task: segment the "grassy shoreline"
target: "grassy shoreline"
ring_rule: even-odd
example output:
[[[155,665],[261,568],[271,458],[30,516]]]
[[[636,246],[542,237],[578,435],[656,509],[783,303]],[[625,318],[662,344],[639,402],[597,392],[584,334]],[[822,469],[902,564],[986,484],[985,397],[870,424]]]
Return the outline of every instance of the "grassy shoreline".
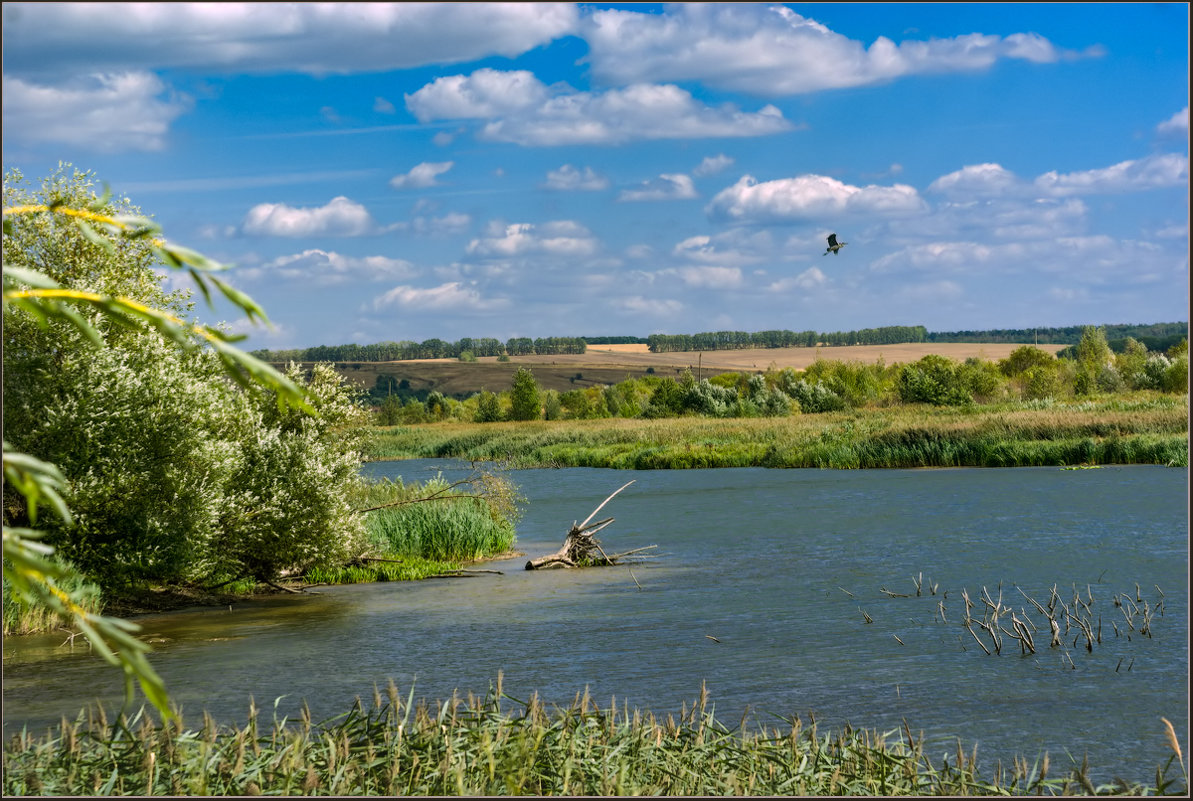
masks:
[[[727,467],[846,468],[1061,466],[1083,464],[1143,464],[1188,465],[1188,396],[1139,393],[1077,402],[1019,402],[967,407],[896,406],[773,418],[728,418],[684,417],[650,420],[617,418],[484,424],[451,422],[372,429],[370,460],[453,457],[470,460],[504,461],[516,467],[600,467],[626,469],[670,469]]]
[[[22,730],[4,745],[4,795],[340,795],[882,795],[962,795],[1185,794],[1188,779],[1173,736],[1170,756],[1158,750],[1154,784],[1096,783],[1087,761],[1013,758],[1011,764],[980,762],[976,748],[930,742],[907,726],[887,733],[851,729],[823,734],[797,717],[781,718],[783,726],[728,727],[716,719],[705,688],[676,718],[611,703],[604,711],[584,691],[568,707],[548,710],[534,695],[523,702],[501,692],[501,675],[485,697],[451,698],[432,707],[414,701],[413,687],[404,701],[391,681],[384,696],[375,688],[371,707],[358,701],[344,715],[313,725],[305,705],[299,720],[262,721],[252,702],[245,727],[221,726],[205,714],[202,729],[185,728],[181,718],[160,726],[143,712],[110,725],[100,708],[87,711],[38,737]]]

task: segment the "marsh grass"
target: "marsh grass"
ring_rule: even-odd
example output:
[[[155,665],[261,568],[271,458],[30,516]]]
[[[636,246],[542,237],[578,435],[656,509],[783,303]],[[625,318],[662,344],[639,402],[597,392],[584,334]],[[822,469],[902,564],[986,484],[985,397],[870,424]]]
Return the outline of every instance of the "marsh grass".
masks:
[[[338,584],[422,579],[458,570],[465,564],[511,551],[516,540],[515,527],[525,500],[511,481],[494,471],[477,471],[465,481],[451,484],[440,476],[424,483],[384,480],[368,483],[354,500],[356,507],[365,511],[366,529],[372,551],[350,564],[318,567],[307,570],[303,578],[309,584]]]
[[[864,468],[1054,466],[1081,464],[1145,464],[1188,465],[1188,396],[1139,393],[1072,403],[1013,402],[968,408],[900,406],[773,418],[671,418],[656,420],[606,419],[483,424],[449,423],[373,430],[370,456],[374,459],[439,458],[504,461],[518,467],[575,466],[633,469],[760,466],[771,467]]]
[[[361,508],[374,508],[366,514],[366,527],[370,541],[387,555],[437,561],[470,561],[510,550],[515,541],[515,524],[520,515],[518,491],[508,479],[491,473],[481,473],[464,485],[452,485],[440,476],[421,484],[410,484],[386,479],[370,483]]]
[[[884,733],[851,729],[826,734],[794,717],[773,726],[727,726],[716,719],[705,689],[675,717],[611,704],[603,710],[584,691],[568,707],[547,709],[535,695],[523,702],[501,692],[501,674],[486,696],[453,697],[432,706],[413,702],[413,688],[404,700],[391,681],[384,695],[376,689],[369,707],[358,700],[347,713],[314,725],[305,706],[298,720],[277,719],[265,724],[252,702],[245,727],[220,726],[204,713],[202,729],[186,729],[181,716],[161,728],[143,713],[110,725],[98,706],[38,738],[23,730],[4,745],[4,795],[628,795],[936,795],[1183,794],[1178,778],[1169,778],[1176,755],[1156,767],[1156,786],[1094,783],[1088,763],[1052,766],[1047,755],[1033,763],[1021,758],[980,769],[977,751],[928,745],[922,733],[917,739],[909,727]]]

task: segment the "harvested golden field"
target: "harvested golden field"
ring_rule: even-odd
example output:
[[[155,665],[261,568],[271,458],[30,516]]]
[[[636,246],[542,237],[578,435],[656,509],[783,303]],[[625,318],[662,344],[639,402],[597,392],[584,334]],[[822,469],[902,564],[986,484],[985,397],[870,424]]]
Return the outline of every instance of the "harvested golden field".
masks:
[[[818,358],[873,363],[882,358],[887,364],[913,362],[928,354],[939,354],[958,361],[971,357],[979,357],[992,361],[1004,358],[1021,345],[1009,343],[906,343],[906,344],[809,348],[803,347],[692,352],[650,353],[645,344],[593,345],[582,356],[517,356],[513,361],[529,364],[627,365],[637,367],[698,367],[722,372],[764,370],[773,365],[779,369],[790,367],[803,370]],[[1048,344],[1036,346],[1052,354],[1062,350],[1065,345]]]

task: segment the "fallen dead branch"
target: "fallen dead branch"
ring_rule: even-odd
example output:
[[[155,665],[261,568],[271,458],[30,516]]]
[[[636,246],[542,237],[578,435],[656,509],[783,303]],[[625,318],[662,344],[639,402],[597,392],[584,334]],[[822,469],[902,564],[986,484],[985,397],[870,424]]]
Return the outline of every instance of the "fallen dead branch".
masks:
[[[635,481],[631,480],[610,495],[581,523],[573,523],[566,535],[563,544],[556,552],[529,560],[524,567],[529,570],[559,567],[570,568],[588,566],[603,566],[621,564],[625,557],[639,554],[658,546],[652,545],[610,555],[603,548],[594,535],[609,525],[616,519],[611,517],[591,523],[596,514],[613,498]],[[639,559],[648,558],[640,555]]]

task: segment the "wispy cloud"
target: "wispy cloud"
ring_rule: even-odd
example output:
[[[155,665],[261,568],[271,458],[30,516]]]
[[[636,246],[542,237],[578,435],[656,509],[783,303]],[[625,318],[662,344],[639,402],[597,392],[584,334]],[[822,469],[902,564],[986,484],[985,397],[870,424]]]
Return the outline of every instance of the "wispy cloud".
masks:
[[[582,171],[569,164],[565,164],[558,169],[549,171],[543,187],[549,189],[565,191],[599,191],[609,187],[609,180],[595,172],[591,167],[585,167]]]
[[[1157,127],[1157,133],[1166,136],[1171,135],[1184,136],[1188,136],[1189,130],[1189,109],[1188,106],[1177,112],[1170,118],[1161,123]]]
[[[648,317],[672,317],[684,311],[684,304],[676,299],[647,298],[637,295],[628,297],[612,300],[613,305],[621,310],[638,315],[644,315]]]
[[[282,256],[261,265],[237,270],[236,275],[246,280],[257,280],[276,278],[288,281],[295,280],[321,286],[360,281],[378,281],[410,278],[418,273],[417,268],[408,261],[379,255],[360,257],[353,257],[319,249],[308,249],[299,253]]]
[[[373,300],[371,304],[372,310],[377,311],[389,308],[398,308],[408,311],[450,311],[454,312],[469,311],[484,311],[507,307],[510,303],[504,298],[485,299],[474,285],[459,281],[453,281],[433,287],[421,288],[405,285],[395,287]]]
[[[37,84],[5,74],[3,78],[3,125],[6,138],[21,142],[43,141],[58,142],[102,152],[139,151],[154,151],[163,149],[171,122],[193,106],[193,100],[187,95],[170,91],[157,76],[146,72],[133,71],[111,74],[93,74],[58,85]],[[10,39],[7,35],[4,43],[7,50]]]
[[[149,193],[154,192],[192,192],[215,191],[336,182],[377,175],[381,171],[377,169],[298,172],[263,175],[165,179],[149,181],[136,181],[122,184],[118,189],[123,192]]]
[[[735,162],[734,158],[719,153],[717,156],[705,157],[700,164],[693,171],[693,175],[700,177],[714,174],[725,170]]]
[[[687,199],[692,199],[698,197],[691,177],[683,174],[663,174],[654,179],[643,182],[638,188],[623,190],[618,197],[618,201],[649,201]]]
[[[440,185],[436,177],[445,173],[453,167],[453,161],[435,163],[425,162],[418,164],[406,173],[395,176],[389,182],[391,187],[398,189],[425,188]]]

